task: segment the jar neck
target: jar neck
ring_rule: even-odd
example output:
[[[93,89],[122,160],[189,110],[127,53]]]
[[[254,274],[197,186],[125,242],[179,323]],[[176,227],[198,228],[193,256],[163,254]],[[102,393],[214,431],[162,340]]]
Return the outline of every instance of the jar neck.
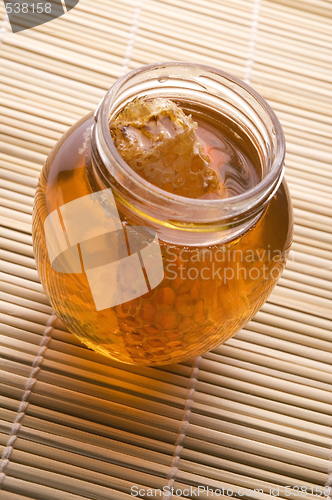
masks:
[[[157,232],[160,239],[169,243],[184,245],[211,245],[219,243],[225,243],[238,237],[256,223],[278,188],[282,179],[285,144],[283,133],[279,122],[273,111],[261,96],[243,82],[227,74],[212,68],[186,63],[163,63],[143,67],[119,79],[107,93],[95,112],[87,163],[88,167],[88,176],[93,190],[112,189],[120,213],[131,223],[153,227]],[[123,107],[136,96],[161,97],[201,104],[232,121],[250,140],[258,155],[261,166],[261,181],[254,187],[242,194],[226,199],[211,200],[186,198],[161,190],[144,179],[130,168],[120,156],[112,140],[108,125]]]

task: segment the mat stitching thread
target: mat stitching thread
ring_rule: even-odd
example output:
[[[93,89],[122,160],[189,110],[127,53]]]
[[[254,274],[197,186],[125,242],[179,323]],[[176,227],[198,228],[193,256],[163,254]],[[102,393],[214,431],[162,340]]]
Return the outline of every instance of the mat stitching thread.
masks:
[[[181,422],[177,438],[175,444],[175,449],[170,467],[170,471],[168,475],[168,484],[167,482],[168,491],[164,493],[163,500],[170,500],[169,491],[174,485],[175,479],[178,472],[178,465],[180,458],[181,453],[183,449],[182,443],[185,437],[189,424],[189,420],[193,403],[194,397],[197,381],[197,377],[199,369],[199,364],[203,356],[199,356],[195,358],[193,363],[189,381],[188,386],[188,390],[186,399],[184,407],[184,413]]]
[[[245,75],[244,79],[246,83],[250,83],[253,64],[254,63],[255,47],[257,38],[258,30],[259,17],[260,13],[261,0],[255,0],[253,11],[253,16],[251,30],[251,36],[249,44],[248,55],[245,71]]]
[[[135,9],[132,23],[130,31],[124,59],[121,71],[121,75],[123,75],[127,72],[129,68],[129,64],[131,60],[132,52],[138,28],[138,24],[141,10],[143,5],[143,0],[137,0]]]
[[[57,318],[54,311],[46,324],[46,326],[40,344],[39,343],[40,348],[36,357],[32,365],[33,368],[27,381],[25,387],[25,391],[21,400],[17,413],[17,415],[14,421],[10,432],[10,436],[1,457],[2,461],[0,468],[0,489],[6,475],[4,471],[8,464],[13,451],[15,442],[18,436],[18,433],[21,427],[23,418],[29,405],[28,399],[37,380],[36,377],[41,367],[49,343],[51,339],[51,333],[53,329],[53,326]]]
[[[65,2],[65,0],[61,0],[61,3],[63,7],[65,15],[67,12],[67,8]]]
[[[9,19],[7,13],[5,13],[5,15],[2,21],[0,28],[0,47],[8,30],[7,28]]]
[[[326,498],[326,500],[332,500],[332,448],[330,451],[330,464],[328,476],[327,480],[325,484],[325,487],[330,487],[329,494]]]
[[[246,83],[250,83],[253,64],[254,63],[255,47],[257,39],[259,19],[261,0],[255,0],[253,11],[253,15],[251,31],[251,36],[249,46],[248,56],[245,71],[245,75],[244,79]],[[331,448],[330,459],[330,465],[328,477],[325,486],[330,487],[330,493],[332,490],[332,450]],[[329,494],[325,500],[332,500],[332,494]]]

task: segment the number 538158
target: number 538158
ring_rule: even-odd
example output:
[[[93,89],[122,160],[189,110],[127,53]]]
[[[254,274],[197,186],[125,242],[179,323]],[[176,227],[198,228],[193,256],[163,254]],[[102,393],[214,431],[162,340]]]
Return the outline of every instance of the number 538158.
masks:
[[[45,13],[50,14],[52,10],[52,8],[51,3],[45,3],[41,2],[35,3],[10,3],[6,2],[6,10],[7,14],[9,14],[13,13],[20,14],[18,13],[24,14],[28,13],[30,11],[33,13],[40,13],[38,14]]]

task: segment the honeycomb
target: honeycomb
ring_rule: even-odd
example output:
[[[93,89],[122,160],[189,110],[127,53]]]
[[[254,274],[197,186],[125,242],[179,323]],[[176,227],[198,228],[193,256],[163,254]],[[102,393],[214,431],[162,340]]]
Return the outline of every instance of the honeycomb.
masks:
[[[162,98],[147,100],[143,98],[137,98],[126,105],[116,118],[110,125],[111,136],[119,153],[129,166],[146,180],[165,191],[190,198],[198,198],[210,192],[218,189],[219,181],[216,173],[210,166],[209,156],[204,153],[200,142],[195,131],[197,124],[190,116],[186,115],[180,107],[170,100]]]

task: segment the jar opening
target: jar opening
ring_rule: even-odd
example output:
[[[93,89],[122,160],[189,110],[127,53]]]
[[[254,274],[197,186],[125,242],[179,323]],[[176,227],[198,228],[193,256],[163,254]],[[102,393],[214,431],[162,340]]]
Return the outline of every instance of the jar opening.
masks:
[[[249,86],[237,78],[211,67],[184,62],[168,62],[145,66],[131,72],[118,80],[107,93],[95,115],[94,137],[99,156],[103,165],[102,176],[105,183],[110,176],[112,187],[117,195],[148,217],[155,217],[164,223],[192,230],[218,231],[223,228],[245,223],[260,214],[279,186],[282,177],[285,148],[284,135],[278,118],[265,100]],[[113,143],[109,128],[109,124],[129,101],[142,96],[148,98],[163,97],[193,105],[198,103],[206,108],[214,111],[236,124],[247,137],[257,152],[261,167],[261,179],[257,184],[241,194],[223,199],[193,199],[169,193],[153,185],[131,169],[121,157]]]

